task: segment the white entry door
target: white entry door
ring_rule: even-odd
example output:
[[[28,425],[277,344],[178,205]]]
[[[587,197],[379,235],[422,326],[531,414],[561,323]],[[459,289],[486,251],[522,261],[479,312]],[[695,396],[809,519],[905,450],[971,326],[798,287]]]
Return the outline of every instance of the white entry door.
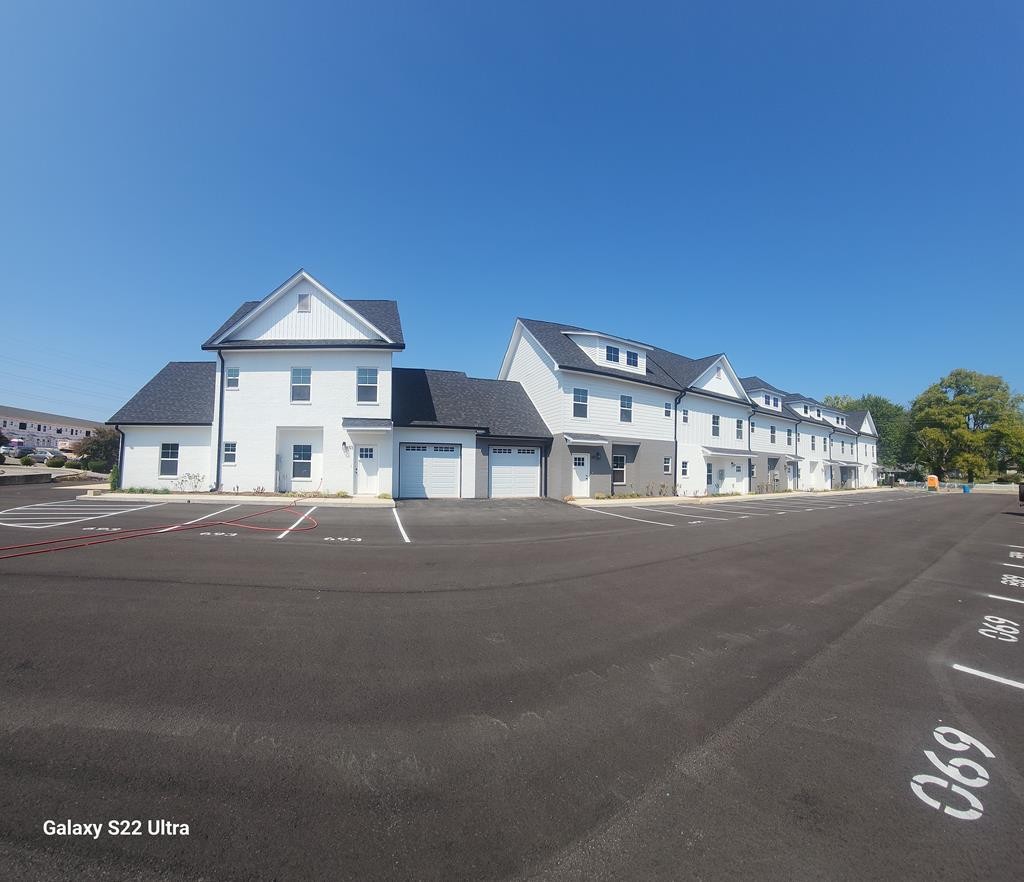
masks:
[[[590,494],[590,453],[572,453],[572,496],[579,498],[588,498]]]
[[[375,495],[379,492],[378,471],[378,449],[374,446],[358,445],[356,451],[355,493],[365,495],[371,494]]]
[[[494,446],[489,449],[490,496],[494,498],[538,497],[540,493],[540,450],[536,447],[500,447]]]

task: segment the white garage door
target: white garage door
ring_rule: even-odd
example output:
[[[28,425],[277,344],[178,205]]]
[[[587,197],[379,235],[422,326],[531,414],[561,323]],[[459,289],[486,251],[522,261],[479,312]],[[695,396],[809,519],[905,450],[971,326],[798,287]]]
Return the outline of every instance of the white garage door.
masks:
[[[404,498],[459,498],[461,489],[461,444],[403,443],[400,447],[400,496]]]
[[[491,447],[489,453],[489,476],[490,496],[497,498],[522,497],[540,497],[540,450],[536,447],[517,447]]]

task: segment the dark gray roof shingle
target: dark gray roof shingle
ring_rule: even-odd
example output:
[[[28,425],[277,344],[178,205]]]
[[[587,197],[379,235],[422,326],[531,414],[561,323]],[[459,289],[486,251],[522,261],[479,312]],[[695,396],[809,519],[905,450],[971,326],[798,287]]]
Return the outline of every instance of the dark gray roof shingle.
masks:
[[[676,390],[680,389],[679,384],[655,361],[648,357],[646,376],[615,368],[599,366],[577,345],[564,332],[597,333],[590,330],[572,325],[520,318],[519,320],[536,339],[561,368],[614,377]],[[647,345],[643,343],[643,348],[650,349]]]
[[[865,434],[874,436],[874,434],[866,424],[869,411],[864,410],[846,412],[847,421],[848,427],[861,434]]]
[[[780,396],[786,396],[788,393],[769,383],[758,376],[753,376],[740,379],[740,381],[746,391],[765,390],[776,394]]]
[[[216,362],[170,362],[135,394],[121,409],[107,420],[107,424],[176,425],[212,425],[214,414],[214,403],[216,376]]]
[[[392,411],[395,426],[453,427],[483,429],[488,435],[532,438],[551,438],[550,432],[519,382],[472,378],[461,372],[402,368],[392,370]]]

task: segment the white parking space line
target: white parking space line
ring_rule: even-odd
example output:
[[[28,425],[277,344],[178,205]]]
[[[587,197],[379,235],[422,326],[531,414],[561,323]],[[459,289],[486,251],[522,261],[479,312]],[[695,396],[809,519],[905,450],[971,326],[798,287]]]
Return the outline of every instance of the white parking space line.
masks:
[[[411,541],[404,528],[397,511],[397,508],[391,508],[393,515],[399,530],[405,543],[409,544]]]
[[[298,526],[309,515],[316,510],[317,506],[313,506],[298,518],[298,520],[275,538],[280,539],[284,538]]]
[[[126,507],[119,505],[115,508],[87,509],[55,510],[47,509],[45,514],[38,509],[52,504],[45,503],[34,506],[26,506],[0,514],[3,518],[0,522],[0,526],[8,526],[32,529],[44,529],[50,527],[65,526],[120,515],[129,514],[136,511],[162,506],[168,503],[161,502]]]
[[[589,512],[625,519],[637,522],[675,528],[676,524],[659,522],[632,517],[585,506],[581,506],[582,509]]]
[[[714,511],[722,513],[757,516],[770,516],[764,512],[754,511],[749,511],[737,508],[716,507],[700,505],[674,504],[672,507],[704,511]]]
[[[991,594],[987,594],[988,597],[994,599],[1024,604],[1024,599],[1007,597],[998,595]]]
[[[1005,685],[1024,690],[1024,683],[1012,680],[958,664],[951,666],[956,670],[967,673]]]
[[[656,513],[662,513],[685,518],[693,518],[696,516],[690,513],[677,512],[668,510],[668,506],[663,506],[659,508],[647,508],[640,506],[632,506],[629,508],[638,510]],[[704,514],[703,519],[709,520],[726,521],[731,520],[728,518],[715,517]]]
[[[160,533],[172,531],[184,526],[190,525],[211,517],[218,515],[236,508],[240,507],[240,504],[236,504],[215,512],[209,513],[182,524],[175,525],[159,530]]]
[[[1024,565],[1018,564],[1007,563],[997,562],[993,562],[999,566],[1005,566],[1015,568],[1019,568],[1024,569]]]

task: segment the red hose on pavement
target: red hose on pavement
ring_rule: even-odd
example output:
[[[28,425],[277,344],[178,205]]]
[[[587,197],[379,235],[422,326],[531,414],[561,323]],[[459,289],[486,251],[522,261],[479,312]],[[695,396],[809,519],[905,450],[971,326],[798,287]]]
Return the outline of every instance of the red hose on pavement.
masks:
[[[161,533],[171,534],[196,529],[204,529],[214,526],[228,526],[257,531],[280,532],[282,528],[243,523],[252,518],[280,512],[291,512],[298,515],[303,513],[291,504],[261,511],[233,519],[216,521],[204,521],[191,524],[167,524],[141,529],[124,531],[115,536],[109,536],[85,540],[80,536],[67,536],[34,542],[0,547],[0,552],[16,552],[8,554],[0,554],[0,560],[86,547],[112,542],[145,537]],[[312,517],[306,514],[303,519],[308,522],[305,526],[289,528],[289,532],[303,532],[315,529],[319,523]]]

